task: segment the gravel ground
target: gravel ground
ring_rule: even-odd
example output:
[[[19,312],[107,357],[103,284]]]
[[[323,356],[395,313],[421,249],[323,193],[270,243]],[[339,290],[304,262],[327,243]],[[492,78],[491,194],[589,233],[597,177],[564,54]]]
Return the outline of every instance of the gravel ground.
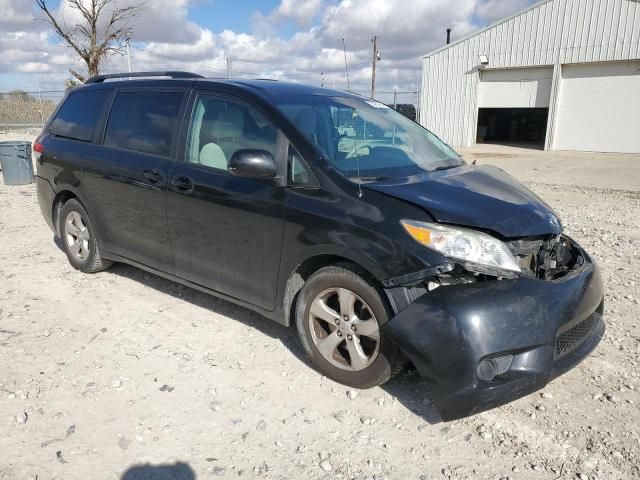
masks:
[[[383,387],[354,392],[319,375],[305,359],[294,332],[244,309],[121,264],[94,276],[72,270],[39,213],[34,186],[0,188],[0,479],[204,479],[208,478],[415,479],[640,479],[640,333],[638,327],[640,271],[640,193],[635,191],[527,183],[561,213],[567,230],[601,263],[606,283],[607,336],[589,359],[539,392],[500,408],[460,421],[441,423],[416,372],[407,371]]]

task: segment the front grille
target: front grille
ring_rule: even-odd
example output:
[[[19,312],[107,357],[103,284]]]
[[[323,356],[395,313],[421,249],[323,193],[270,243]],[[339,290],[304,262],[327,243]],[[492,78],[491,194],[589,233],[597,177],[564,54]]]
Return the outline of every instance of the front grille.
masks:
[[[588,337],[600,319],[601,315],[598,310],[584,320],[567,330],[561,333],[556,337],[555,348],[555,358],[558,359],[570,353],[582,344]]]

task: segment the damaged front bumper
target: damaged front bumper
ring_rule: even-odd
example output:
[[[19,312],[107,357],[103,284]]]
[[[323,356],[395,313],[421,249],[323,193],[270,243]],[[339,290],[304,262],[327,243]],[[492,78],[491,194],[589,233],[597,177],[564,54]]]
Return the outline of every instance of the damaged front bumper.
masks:
[[[584,261],[580,268],[556,280],[544,280],[524,277],[441,287],[424,294],[400,312],[382,327],[383,334],[403,350],[430,385],[434,402],[444,420],[451,420],[474,414],[504,404],[540,389],[551,380],[575,366],[594,349],[604,334],[603,305],[604,292],[600,269],[585,252],[581,251]]]

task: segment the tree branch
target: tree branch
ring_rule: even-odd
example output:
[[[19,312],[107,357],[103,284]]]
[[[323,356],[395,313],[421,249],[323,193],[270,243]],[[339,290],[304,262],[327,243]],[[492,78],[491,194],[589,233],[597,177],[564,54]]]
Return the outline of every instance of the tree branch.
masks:
[[[82,83],[83,83],[86,81],[86,77],[72,69],[69,69],[69,72],[78,80]]]
[[[69,47],[76,51],[86,65],[90,77],[99,73],[101,65],[107,56],[113,54],[122,54],[124,42],[131,36],[132,32],[128,22],[138,16],[144,6],[144,2],[118,8],[116,6],[117,0],[66,0],[68,7],[77,11],[82,19],[73,29],[61,24],[50,11],[45,0],[35,0],[35,4],[44,12],[47,18],[42,20],[50,25]],[[71,70],[71,74],[80,80],[83,76]]]
[[[67,44],[71,47],[85,60],[85,56],[77,44],[73,40],[70,33],[64,31],[57,21],[50,12],[46,4],[46,0],[35,0],[37,6],[47,15],[48,19],[47,21],[45,18],[45,22],[49,23],[54,29],[58,35],[64,39]]]

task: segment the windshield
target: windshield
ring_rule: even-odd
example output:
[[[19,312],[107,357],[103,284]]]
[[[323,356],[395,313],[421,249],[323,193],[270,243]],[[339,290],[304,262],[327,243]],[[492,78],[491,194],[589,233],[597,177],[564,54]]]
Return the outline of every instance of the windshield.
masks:
[[[312,143],[318,148],[334,167],[348,177],[358,177],[363,181],[374,181],[390,178],[411,176],[431,171],[463,165],[463,161],[456,152],[430,132],[391,108],[374,101],[352,97],[304,96],[274,96],[275,104]]]

